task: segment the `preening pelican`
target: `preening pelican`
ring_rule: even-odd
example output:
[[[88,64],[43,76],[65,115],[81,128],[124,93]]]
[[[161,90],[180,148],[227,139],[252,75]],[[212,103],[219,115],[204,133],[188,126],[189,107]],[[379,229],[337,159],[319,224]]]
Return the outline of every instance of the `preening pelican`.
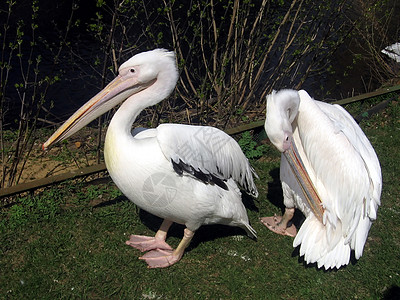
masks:
[[[300,253],[307,263],[316,263],[319,268],[338,268],[349,263],[351,250],[355,250],[355,258],[360,259],[372,221],[376,219],[381,194],[382,182],[380,165],[375,152],[366,136],[347,111],[338,105],[332,105],[312,99],[306,91],[283,90],[268,95],[265,129],[270,140],[282,154],[281,159],[280,175],[284,198],[285,212],[282,218],[277,216],[262,218],[262,222],[269,228],[277,233],[295,236],[293,247],[300,245]],[[288,227],[288,223],[293,216],[295,208],[301,209],[306,218],[297,234],[295,226]]]
[[[240,186],[256,198],[258,193],[253,180],[254,172],[239,146],[230,136],[213,127],[172,124],[163,124],[154,129],[140,130],[132,130],[132,126],[139,113],[146,107],[154,105],[164,99],[174,90],[178,77],[178,73],[174,53],[163,49],[156,49],[135,55],[120,66],[118,76],[69,118],[43,145],[43,149],[68,137],[119,103],[123,102],[110,122],[106,136],[104,153],[106,166],[113,181],[124,194],[139,207],[163,219],[163,223],[154,237],[132,235],[126,243],[142,251],[150,251],[141,257],[152,268],[169,266],[179,261],[197,229],[204,224],[222,224],[244,228],[250,237],[256,238],[256,233],[249,223],[247,213],[241,199]],[[184,236],[177,248],[173,250],[166,242],[167,231],[173,222],[185,225]]]

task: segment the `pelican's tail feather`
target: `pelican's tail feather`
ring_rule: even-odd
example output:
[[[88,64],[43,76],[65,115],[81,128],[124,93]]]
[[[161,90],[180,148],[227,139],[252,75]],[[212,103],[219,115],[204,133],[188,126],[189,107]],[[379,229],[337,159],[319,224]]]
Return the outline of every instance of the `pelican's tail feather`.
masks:
[[[243,225],[245,225],[241,227],[245,230],[246,230],[248,236],[253,239],[255,240],[257,239],[257,235],[255,230],[254,230],[248,222],[243,222]]]
[[[351,250],[349,243],[345,243],[345,239],[342,236],[341,224],[338,222],[336,227],[330,226],[329,223],[325,225],[320,222],[311,214],[302,225],[294,240],[293,244],[294,248],[300,245],[300,256],[304,256],[304,260],[308,263],[317,263],[318,268],[323,267],[327,270],[331,268],[338,268],[349,263]]]
[[[372,222],[370,218],[361,216],[360,219],[358,226],[356,229],[354,236],[350,241],[351,248],[355,250],[355,258],[358,259],[362,256],[363,251],[368,235],[368,233],[372,224]]]

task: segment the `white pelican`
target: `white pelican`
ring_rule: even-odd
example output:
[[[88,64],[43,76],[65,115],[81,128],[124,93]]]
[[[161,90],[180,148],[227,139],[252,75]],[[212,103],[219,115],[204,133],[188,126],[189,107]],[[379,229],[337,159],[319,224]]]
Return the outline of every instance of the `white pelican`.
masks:
[[[268,95],[265,129],[270,140],[282,154],[281,159],[280,175],[284,198],[285,212],[282,218],[277,216],[262,218],[262,222],[269,228],[277,233],[295,236],[293,247],[300,245],[300,253],[307,263],[317,263],[318,268],[338,268],[349,263],[351,250],[354,250],[356,259],[361,257],[372,221],[376,219],[381,194],[382,182],[380,164],[373,148],[364,133],[348,112],[338,105],[333,105],[314,100],[305,91],[284,90]],[[293,216],[295,208],[301,209],[306,218],[297,235],[295,226],[288,227],[288,222]]]
[[[145,260],[150,268],[167,267],[179,261],[197,229],[204,224],[224,224],[243,228],[251,238],[256,238],[256,233],[249,223],[247,213],[242,201],[238,185],[257,198],[258,193],[253,180],[254,172],[239,146],[230,136],[213,127],[172,124],[163,124],[153,129],[132,131],[132,126],[139,113],[146,107],[154,105],[164,99],[174,90],[178,77],[178,73],[174,53],[163,49],[154,49],[134,56],[120,66],[118,76],[69,118],[43,145],[43,149],[68,137],[108,110],[125,100],[115,114],[110,123],[106,134],[104,155],[107,168],[112,179],[125,196],[141,208],[165,220],[154,237],[132,235],[126,243],[142,251],[150,251],[140,258]],[[173,250],[165,241],[168,229],[173,222],[185,225],[184,236],[177,248]]]
[[[392,59],[393,59],[398,63],[400,63],[400,42],[398,42],[384,48],[384,49],[380,51],[385,54]]]

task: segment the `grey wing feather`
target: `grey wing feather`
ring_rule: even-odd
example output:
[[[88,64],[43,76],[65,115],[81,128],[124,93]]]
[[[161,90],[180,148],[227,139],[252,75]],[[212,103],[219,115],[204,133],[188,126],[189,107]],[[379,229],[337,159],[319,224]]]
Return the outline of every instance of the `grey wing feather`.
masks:
[[[224,132],[216,128],[207,126],[198,126],[175,124],[163,124],[157,127],[157,138],[160,146],[166,158],[172,161],[174,165],[174,169],[181,166],[180,170],[197,172],[222,180],[228,180],[230,177],[249,193],[257,197],[258,193],[257,189],[254,183],[253,176],[257,176],[236,141]]]

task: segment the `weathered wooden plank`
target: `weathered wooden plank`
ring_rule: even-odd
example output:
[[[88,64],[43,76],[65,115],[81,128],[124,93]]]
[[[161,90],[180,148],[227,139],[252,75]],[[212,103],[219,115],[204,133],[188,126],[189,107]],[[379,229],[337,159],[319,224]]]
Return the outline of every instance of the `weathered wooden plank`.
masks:
[[[36,189],[65,181],[66,180],[86,176],[104,171],[106,171],[106,167],[105,164],[98,164],[92,166],[70,171],[62,174],[48,177],[20,184],[6,188],[0,189],[0,198],[2,197],[11,196],[20,193]]]
[[[225,132],[230,135],[233,135],[241,133],[246,131],[255,129],[264,126],[265,120],[258,120],[260,121],[255,121],[251,123],[242,125],[235,127],[226,129]]]
[[[366,119],[370,117],[371,115],[376,114],[381,111],[385,109],[393,99],[389,99],[381,102],[363,113],[360,114],[354,117],[354,118],[358,124],[359,123],[364,119]]]
[[[373,92],[362,94],[357,96],[351,97],[336,101],[332,102],[332,104],[337,104],[342,105],[351,103],[368,99],[374,97],[386,94],[388,93],[400,91],[400,85],[396,85],[396,86],[380,89]]]

